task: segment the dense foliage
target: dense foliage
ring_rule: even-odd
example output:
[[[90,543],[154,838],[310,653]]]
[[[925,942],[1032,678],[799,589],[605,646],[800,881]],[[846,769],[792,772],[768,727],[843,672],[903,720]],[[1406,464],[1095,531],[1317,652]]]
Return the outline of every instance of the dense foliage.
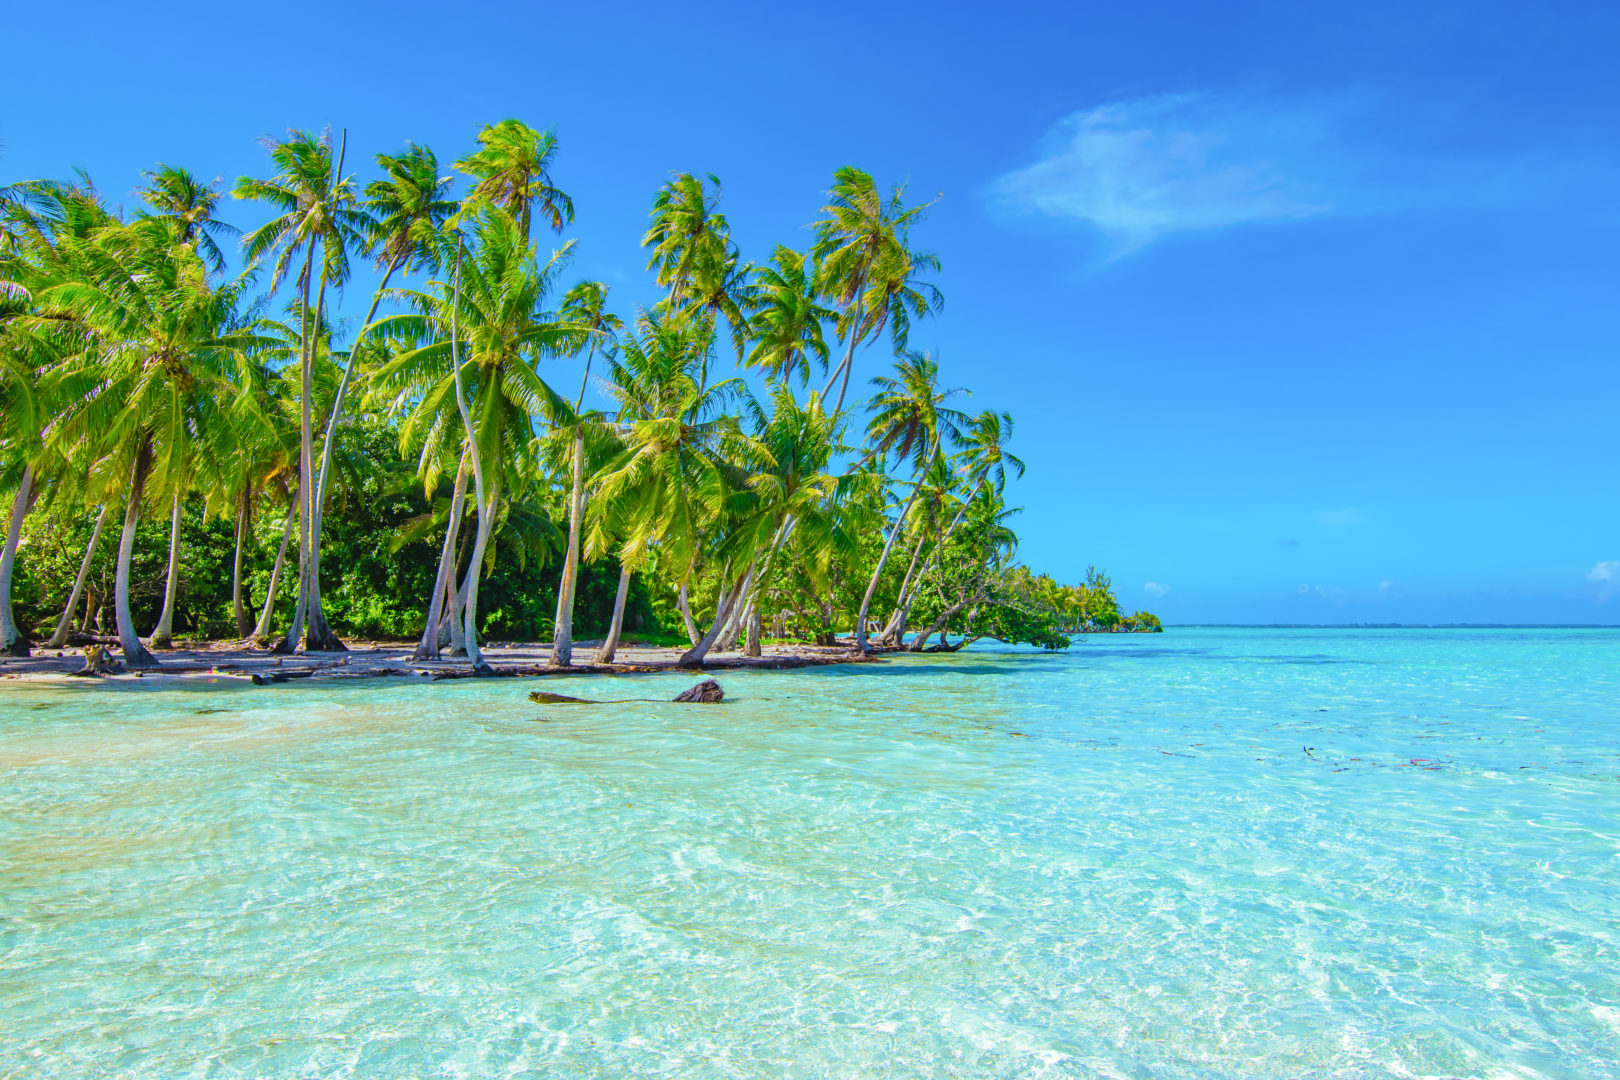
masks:
[[[686,662],[770,636],[830,641],[853,628],[855,644],[955,648],[985,636],[1061,649],[1076,631],[1159,628],[1151,614],[1121,615],[1105,575],[1065,587],[1020,565],[1003,495],[1008,472],[1022,473],[1006,413],[962,411],[963,391],[942,386],[937,358],[909,347],[913,325],[939,309],[938,260],[911,241],[925,209],[852,167],[837,171],[805,253],[779,247],[763,265],[745,261],[731,238],[715,178],[678,174],[656,194],[644,245],[663,299],[650,309],[615,315],[602,282],[563,285],[574,241],[542,256],[534,232],[565,232],[574,204],[552,179],[558,140],[511,119],[479,132],[479,149],[456,162],[466,193],[425,146],[377,156],[369,182],[351,173],[346,141],[297,132],[269,145],[270,175],[238,179],[231,195],[270,208],[271,221],[241,237],[241,272],[233,275],[221,192],[179,168],[157,168],[133,216],[112,208],[88,182],[27,181],[0,190],[0,491],[9,510],[0,580],[0,648],[107,636],[138,666],[179,636],[254,639],[280,648],[340,649],[348,637],[419,638],[416,655],[463,654],[478,665],[480,639],[552,640],[554,662],[569,664],[575,635],[601,636],[603,661],[626,636],[689,642]],[[348,337],[328,305],[359,259],[373,259],[382,280]],[[581,357],[611,406],[600,412],[550,380],[558,357]],[[870,398],[845,402],[862,351],[886,340],[894,367],[869,376]]]

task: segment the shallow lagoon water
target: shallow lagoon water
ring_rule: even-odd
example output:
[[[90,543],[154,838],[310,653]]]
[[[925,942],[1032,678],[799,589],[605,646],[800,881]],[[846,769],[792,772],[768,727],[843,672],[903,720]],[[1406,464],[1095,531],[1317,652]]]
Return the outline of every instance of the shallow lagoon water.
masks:
[[[1620,632],[1565,630],[1172,630],[1162,635],[1091,638],[1062,655],[995,649],[874,666],[724,675],[726,705],[533,706],[530,688],[591,697],[673,697],[690,676],[170,690],[4,686],[0,703],[0,1077],[1465,1077],[1620,1077]]]

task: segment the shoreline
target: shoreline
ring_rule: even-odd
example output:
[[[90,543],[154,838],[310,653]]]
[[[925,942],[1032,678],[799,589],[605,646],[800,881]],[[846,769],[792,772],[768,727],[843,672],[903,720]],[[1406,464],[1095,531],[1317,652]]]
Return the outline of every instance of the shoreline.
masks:
[[[881,649],[863,656],[849,646],[765,645],[759,658],[735,652],[709,654],[701,667],[685,669],[676,666],[684,647],[642,645],[620,646],[613,664],[578,662],[565,668],[549,664],[550,642],[485,645],[481,651],[493,674],[477,674],[463,658],[421,661],[410,658],[416,642],[382,642],[359,640],[349,643],[349,652],[282,655],[232,642],[155,652],[162,667],[100,675],[79,675],[85,664],[85,649],[74,647],[40,651],[29,657],[0,657],[0,681],[69,685],[120,684],[157,682],[218,684],[221,680],[252,685],[273,685],[304,679],[329,680],[398,677],[437,681],[482,677],[509,678],[591,675],[623,675],[685,670],[697,679],[713,671],[756,669],[771,670],[883,662]],[[575,642],[575,656],[589,656],[599,642]]]

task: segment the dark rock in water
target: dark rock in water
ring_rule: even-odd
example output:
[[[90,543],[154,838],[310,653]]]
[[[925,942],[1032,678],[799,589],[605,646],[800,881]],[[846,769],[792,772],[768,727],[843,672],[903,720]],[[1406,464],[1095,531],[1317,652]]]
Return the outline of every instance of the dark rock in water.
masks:
[[[93,645],[85,649],[85,666],[72,674],[85,677],[97,677],[123,672],[123,665],[113,658],[105,647],[98,645]]]
[[[673,700],[679,703],[720,703],[724,697],[724,693],[720,685],[715,680],[705,680],[676,696]]]

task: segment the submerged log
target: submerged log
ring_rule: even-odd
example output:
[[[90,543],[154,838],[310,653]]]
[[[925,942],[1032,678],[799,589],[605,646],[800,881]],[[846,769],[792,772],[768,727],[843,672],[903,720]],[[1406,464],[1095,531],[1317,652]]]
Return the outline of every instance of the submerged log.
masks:
[[[724,692],[720,685],[714,680],[705,680],[676,696],[673,700],[678,703],[720,703],[724,697]]]

